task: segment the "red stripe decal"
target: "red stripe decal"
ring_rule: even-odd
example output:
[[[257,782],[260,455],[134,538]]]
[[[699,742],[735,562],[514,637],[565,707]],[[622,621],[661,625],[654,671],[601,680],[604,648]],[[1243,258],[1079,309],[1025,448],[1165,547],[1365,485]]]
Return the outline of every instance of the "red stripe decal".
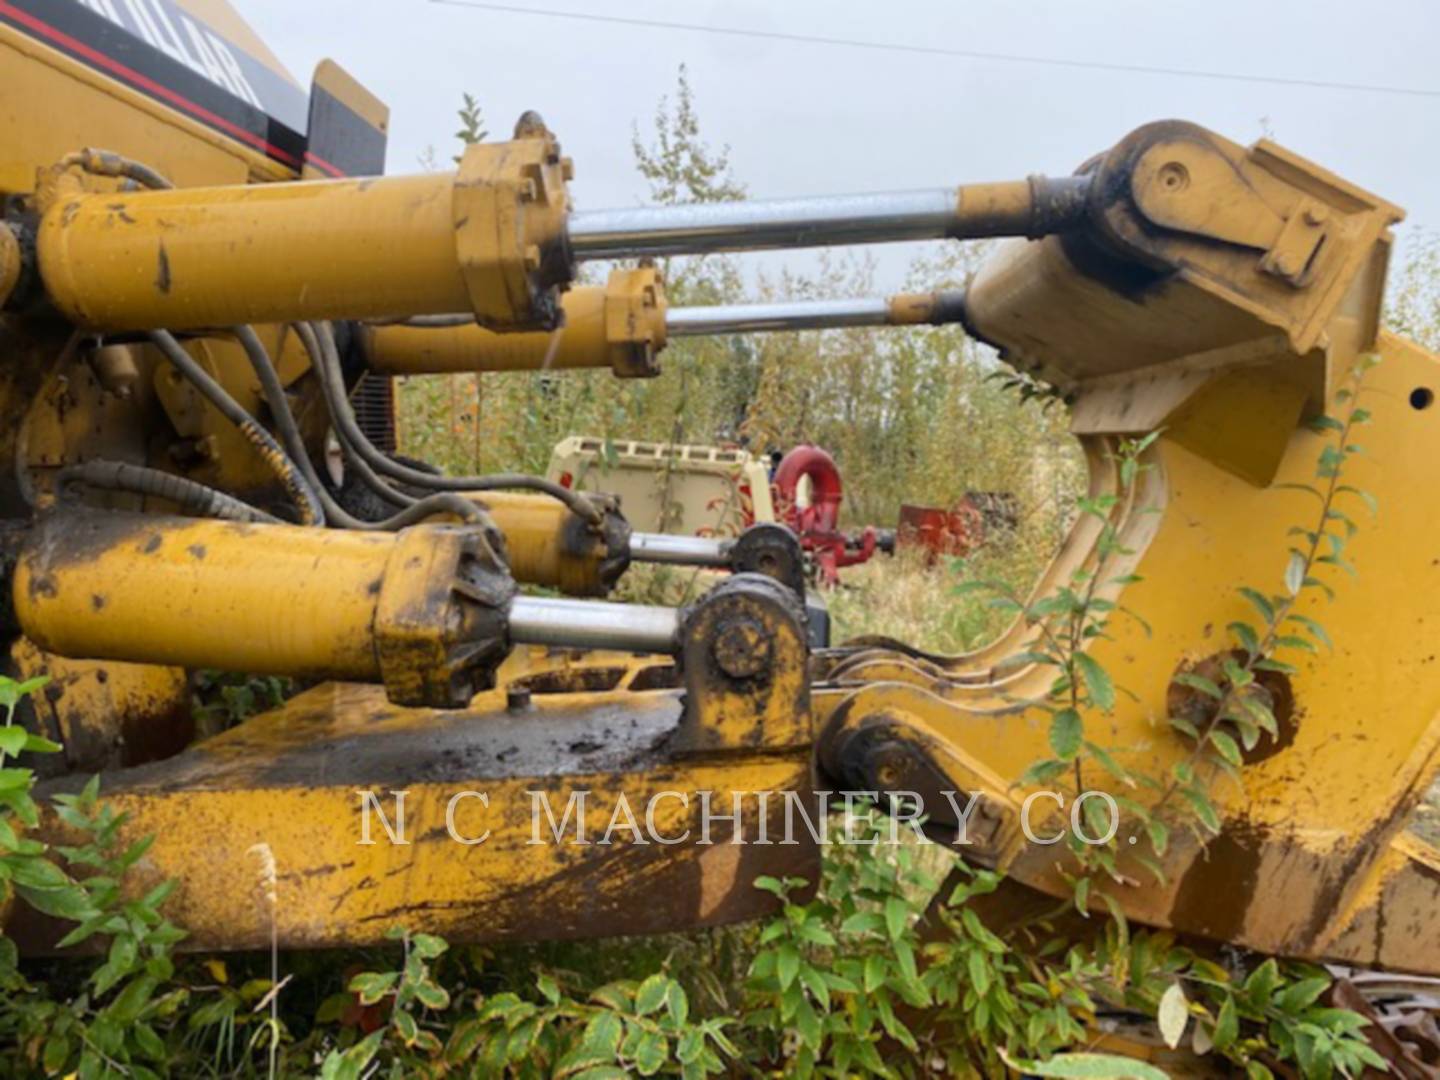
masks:
[[[171,90],[19,9],[4,0],[0,0],[0,15],[5,15],[27,28],[155,96],[159,97],[186,112],[277,159],[294,167],[300,164],[293,155],[275,146],[251,132],[245,130]]]
[[[349,175],[313,152],[307,149],[305,153],[305,160],[336,178],[345,178]]]

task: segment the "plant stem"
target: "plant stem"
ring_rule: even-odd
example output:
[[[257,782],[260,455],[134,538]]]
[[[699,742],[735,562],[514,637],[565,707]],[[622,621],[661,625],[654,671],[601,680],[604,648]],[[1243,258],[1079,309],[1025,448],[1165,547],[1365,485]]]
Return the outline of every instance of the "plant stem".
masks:
[[[1318,523],[1310,538],[1308,548],[1305,553],[1301,587],[1284,599],[1267,622],[1266,633],[1253,651],[1249,651],[1241,669],[1246,676],[1253,676],[1256,664],[1272,655],[1282,626],[1293,610],[1318,555],[1320,543],[1325,534],[1341,477],[1343,457],[1348,447],[1358,398],[1358,391],[1348,412],[1336,444],[1342,456],[1330,473],[1324,493]],[[1223,721],[1239,696],[1240,687],[1232,680],[1227,680],[1227,686],[1186,760],[1186,765],[1192,769],[1205,750],[1213,733]],[[1167,806],[1180,786],[1179,778],[1172,775],[1172,779],[1153,809],[1152,816],[1157,815]]]

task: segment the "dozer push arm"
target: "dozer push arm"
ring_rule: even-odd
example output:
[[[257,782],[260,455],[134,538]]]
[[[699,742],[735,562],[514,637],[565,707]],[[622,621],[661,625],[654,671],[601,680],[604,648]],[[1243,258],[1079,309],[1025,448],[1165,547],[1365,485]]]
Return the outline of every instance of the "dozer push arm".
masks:
[[[823,659],[815,691],[821,769],[836,785],[924,792],[927,810],[967,807],[961,851],[1032,890],[1072,899],[1074,863],[1062,840],[1101,837],[1075,809],[1087,788],[1116,797],[1116,871],[1102,884],[1130,920],[1289,957],[1440,972],[1440,942],[1426,930],[1440,896],[1435,859],[1404,839],[1407,817],[1440,772],[1440,687],[1430,629],[1440,617],[1434,537],[1440,529],[1440,501],[1428,480],[1440,441],[1433,401],[1440,374],[1436,357],[1379,330],[1384,270],[1399,209],[1265,140],[1246,148],[1192,125],[1168,122],[1144,127],[1086,166],[1094,179],[1085,226],[1035,243],[1005,242],[981,266],[967,291],[967,324],[1015,365],[1065,392],[1090,470],[1090,497],[1106,516],[1082,515],[1037,584],[1026,616],[979,650],[950,658],[874,643]],[[1065,641],[1074,616],[1063,594],[1079,580],[1114,618],[1073,646],[1128,693],[1085,709],[1085,738],[1096,740],[1134,785],[1087,752],[1046,782],[1032,768],[1057,756],[1049,740],[1056,667],[1036,656],[1036,642]],[[1249,664],[1274,720],[1274,735],[1244,729],[1216,700],[1237,701],[1237,657]],[[1341,452],[1334,429],[1356,406],[1354,372],[1366,371],[1358,400],[1373,419],[1360,452]],[[1165,800],[1194,781],[1216,806],[1211,830],[1183,831],[1189,815]],[[1195,748],[1216,732],[1233,739],[1237,783],[1212,770]],[[1286,580],[1298,533],[1313,538],[1322,557],[1310,565],[1322,588]],[[1283,619],[1270,644],[1246,643],[1258,619]],[[1119,439],[1146,435],[1139,459],[1122,467]],[[1304,621],[1325,626],[1317,648],[1290,637]],[[1169,824],[1164,843],[1146,839],[1149,820]],[[1314,498],[1338,477],[1344,471],[1337,502]],[[1370,516],[1353,490],[1377,501]],[[1302,423],[1323,412],[1330,425]]]

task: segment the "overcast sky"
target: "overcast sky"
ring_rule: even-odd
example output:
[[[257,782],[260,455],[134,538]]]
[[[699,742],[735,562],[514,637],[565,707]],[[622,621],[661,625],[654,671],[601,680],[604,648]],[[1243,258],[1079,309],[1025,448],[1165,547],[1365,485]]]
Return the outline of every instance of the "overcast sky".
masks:
[[[233,0],[303,85],[321,58],[331,56],[391,106],[388,172],[413,172],[427,144],[450,154],[462,90],[479,98],[493,136],[504,136],[525,108],[539,110],[576,162],[575,201],[582,209],[635,204],[644,192],[629,149],[633,122],[646,131],[659,96],[673,89],[677,65],[688,64],[705,135],[731,147],[735,172],[755,197],[890,190],[1067,172],[1145,121],[1171,117],[1193,120],[1247,144],[1268,128],[1281,143],[1407,209],[1405,231],[1440,226],[1440,98],[1118,72],[886,52],[562,20],[444,5],[428,0]],[[1006,0],[507,0],[514,5],[884,42],[1309,80],[1388,85],[1439,92],[1440,0]],[[904,261],[894,252],[882,261],[881,285],[899,286]]]

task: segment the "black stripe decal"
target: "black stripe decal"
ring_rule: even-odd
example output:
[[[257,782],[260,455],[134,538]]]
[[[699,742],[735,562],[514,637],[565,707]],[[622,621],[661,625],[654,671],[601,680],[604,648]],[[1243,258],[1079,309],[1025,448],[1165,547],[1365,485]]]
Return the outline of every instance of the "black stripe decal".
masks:
[[[91,10],[79,0],[0,0],[0,22],[73,58],[92,69],[186,115],[221,134],[298,171],[305,155],[305,138],[300,132],[246,101],[108,19]],[[290,88],[303,101],[304,95]]]

